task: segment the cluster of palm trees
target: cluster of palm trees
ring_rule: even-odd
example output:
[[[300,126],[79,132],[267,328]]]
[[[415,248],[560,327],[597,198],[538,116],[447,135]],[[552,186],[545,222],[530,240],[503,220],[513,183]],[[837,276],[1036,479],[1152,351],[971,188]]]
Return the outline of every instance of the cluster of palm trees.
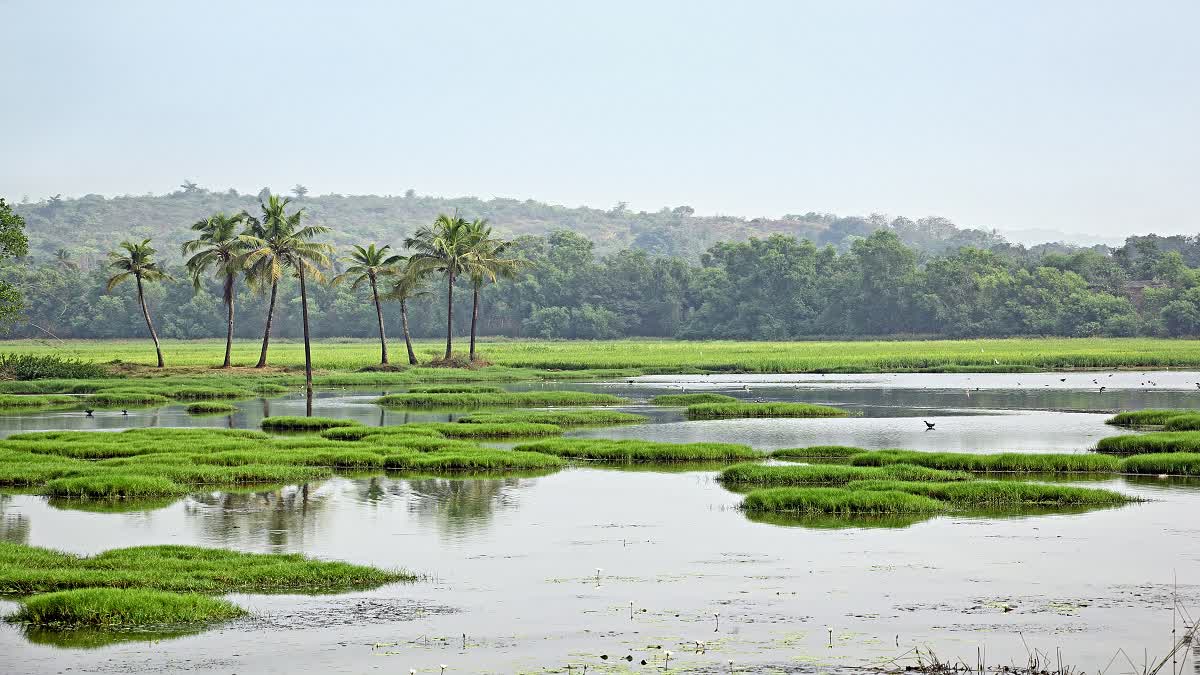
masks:
[[[197,290],[206,274],[215,277],[222,285],[222,300],[227,312],[226,341],[223,367],[230,368],[238,277],[244,277],[250,288],[270,296],[260,356],[256,367],[265,368],[280,279],[289,274],[299,279],[306,367],[306,388],[311,391],[312,374],[307,283],[326,281],[323,271],[332,265],[333,247],[313,240],[329,230],[325,226],[303,225],[304,208],[288,212],[290,199],[271,194],[261,205],[261,215],[218,213],[191,226],[197,237],[183,244],[184,264]],[[382,364],[389,364],[382,304],[386,299],[399,302],[409,364],[418,364],[409,333],[407,302],[427,294],[427,286],[436,275],[444,276],[448,287],[445,362],[452,362],[454,287],[460,279],[470,280],[473,296],[469,361],[476,362],[476,339],[481,287],[515,275],[525,261],[508,256],[511,243],[496,237],[485,220],[468,221],[456,215],[441,214],[431,226],[423,226],[403,241],[411,255],[395,254],[388,245],[353,246],[346,262],[350,266],[331,280],[334,285],[349,280],[353,289],[368,283],[378,322]],[[108,291],[130,278],[135,280],[139,302],[157,353],[158,367],[165,367],[161,346],[145,300],[142,284],[173,279],[154,259],[156,252],[148,239],[138,242],[125,241],[110,256],[110,267],[117,272],[108,281]]]

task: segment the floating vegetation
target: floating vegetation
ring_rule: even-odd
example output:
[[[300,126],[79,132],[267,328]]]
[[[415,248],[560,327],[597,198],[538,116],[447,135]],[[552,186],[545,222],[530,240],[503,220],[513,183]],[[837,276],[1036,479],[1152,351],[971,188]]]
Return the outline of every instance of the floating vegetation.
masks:
[[[217,401],[207,401],[194,403],[187,406],[186,413],[194,415],[223,414],[233,413],[237,411],[237,407],[229,403]]]
[[[771,452],[769,457],[782,460],[842,460],[868,451],[861,448],[849,446],[810,446],[806,447],[779,449]]]
[[[762,454],[745,445],[724,443],[665,443],[636,440],[581,439],[556,439],[518,445],[515,450],[543,453],[567,458],[621,462],[658,462],[726,460],[731,461],[760,458]]]
[[[959,471],[947,471],[905,464],[894,464],[878,467],[868,467],[833,465],[803,465],[771,466],[759,464],[738,464],[726,468],[719,476],[719,480],[725,485],[788,486],[821,485],[826,486],[838,486],[857,481],[872,480],[927,481],[940,482],[973,480],[972,474]]]
[[[704,403],[725,403],[738,402],[737,398],[726,395],[714,393],[695,393],[691,394],[670,394],[654,396],[649,403],[660,406],[687,406]]]
[[[418,577],[402,570],[386,570],[342,562],[320,561],[297,554],[259,554],[190,546],[147,546],[111,550],[92,556],[80,556],[55,550],[0,541],[0,592],[21,595],[91,587],[122,588],[142,588],[180,592],[196,592],[210,594],[241,593],[329,593],[371,588],[398,581],[414,581]]]
[[[769,403],[742,403],[703,403],[688,406],[685,414],[690,419],[767,418],[798,418],[843,417],[848,415],[847,411],[838,408],[813,404],[781,402]]]
[[[429,394],[413,393],[393,394],[382,397],[376,401],[380,405],[391,407],[416,408],[465,408],[488,407],[539,407],[613,405],[628,403],[627,399],[606,394],[570,391],[526,391],[522,392],[481,393],[474,394],[464,393],[437,393]]]
[[[984,454],[926,452],[902,450],[867,451],[849,458],[850,464],[857,466],[880,466],[903,463],[939,469],[981,472],[1051,473],[1117,473],[1120,469],[1120,461],[1113,457],[1093,454],[1061,454],[1015,453]]]
[[[245,610],[225,600],[192,593],[179,593],[139,589],[86,588],[36,595],[23,599],[17,613],[5,618],[11,623],[19,623],[42,627],[66,628],[89,627],[143,627],[172,626],[228,620],[245,615]]]
[[[358,426],[362,424],[356,420],[337,418],[289,416],[273,416],[261,419],[261,427],[265,430],[307,430],[316,431],[339,427]]]
[[[526,423],[551,424],[563,427],[590,426],[603,426],[621,424],[643,423],[650,419],[646,416],[611,410],[518,410],[517,411],[490,413],[473,413],[458,420],[459,423]]]
[[[1188,452],[1172,452],[1168,453],[1141,454],[1128,457],[1121,462],[1121,472],[1131,474],[1195,476],[1200,476],[1200,453]]]
[[[1097,452],[1115,455],[1150,454],[1179,452],[1200,453],[1200,433],[1181,431],[1179,432],[1162,432],[1108,437],[1098,440],[1096,448]]]
[[[1194,412],[1189,410],[1169,409],[1145,409],[1143,410],[1122,412],[1106,420],[1107,424],[1119,426],[1146,426],[1163,425],[1167,419]]]

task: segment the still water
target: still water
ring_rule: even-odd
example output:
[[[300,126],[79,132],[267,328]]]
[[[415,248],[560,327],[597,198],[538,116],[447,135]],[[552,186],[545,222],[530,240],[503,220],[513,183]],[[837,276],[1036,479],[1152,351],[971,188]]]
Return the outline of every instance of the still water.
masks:
[[[1117,479],[1088,483],[1146,497],[1149,502],[1085,513],[978,518],[951,516],[830,528],[827,523],[754,522],[735,508],[740,498],[714,482],[715,472],[574,468],[546,476],[481,480],[384,477],[345,479],[263,493],[198,495],[132,513],[90,513],[28,495],[0,495],[0,538],[85,553],[121,546],[172,543],[315,555],[427,573],[428,581],[336,596],[232,596],[255,616],[202,633],[154,642],[124,641],[90,649],[56,646],[50,638],[0,626],[0,672],[408,673],[520,672],[662,672],[667,649],[672,672],[737,672],[818,672],[886,665],[916,647],[973,665],[983,649],[989,663],[1025,663],[1028,644],[1090,673],[1104,668],[1121,647],[1137,661],[1165,653],[1171,643],[1173,599],[1194,612],[1200,607],[1200,484],[1186,481]],[[1088,373],[997,375],[768,376],[657,377],[611,383],[546,386],[613,392],[634,399],[628,410],[652,415],[651,424],[572,432],[582,436],[743,442],[764,449],[821,443],[982,452],[1005,450],[1083,452],[1114,429],[1103,424],[1107,412],[1127,408],[1200,406],[1199,373]],[[109,430],[139,426],[256,426],[263,415],[303,414],[303,399],[242,402],[234,416],[194,418],[178,407],[99,414],[41,413],[0,418],[3,431],[65,428]],[[678,410],[650,408],[648,396],[683,391],[717,391],[747,399],[816,401],[853,408],[859,415],[847,419],[684,421]],[[381,390],[322,391],[313,414],[351,417],[372,425],[453,418],[458,415],[383,411],[370,402]],[[1101,394],[1091,380],[1110,382]],[[1109,672],[1132,670],[1120,661]]]

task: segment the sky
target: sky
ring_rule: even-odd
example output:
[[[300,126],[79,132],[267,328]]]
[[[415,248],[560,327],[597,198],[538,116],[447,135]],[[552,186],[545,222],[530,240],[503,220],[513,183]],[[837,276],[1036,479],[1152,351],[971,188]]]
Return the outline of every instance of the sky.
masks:
[[[962,226],[1053,229],[1104,237],[1147,231],[1194,234],[1200,230],[1193,205],[1200,174],[1199,2],[828,0],[529,2],[257,1],[223,2],[0,0],[0,195],[16,201],[62,195],[164,193],[188,178],[209,189],[285,190],[300,182],[316,193],[498,196],[607,208],[622,200],[638,211],[688,204],[700,215],[777,216],[808,211],[946,216]]]

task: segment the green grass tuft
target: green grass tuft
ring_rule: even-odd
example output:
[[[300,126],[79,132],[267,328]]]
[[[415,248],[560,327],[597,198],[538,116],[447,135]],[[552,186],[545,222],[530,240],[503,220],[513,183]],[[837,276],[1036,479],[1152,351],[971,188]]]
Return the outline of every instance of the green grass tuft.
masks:
[[[1096,448],[1097,452],[1115,455],[1151,454],[1179,452],[1200,453],[1200,433],[1187,431],[1179,432],[1160,432],[1109,437],[1098,440]]]
[[[413,393],[393,394],[379,398],[376,402],[380,405],[391,407],[414,408],[466,408],[489,407],[537,407],[614,405],[628,403],[627,399],[606,394],[570,391],[527,391],[523,392],[480,393],[433,393],[429,394]]]
[[[409,388],[407,393],[436,394],[459,393],[468,393],[472,394],[485,393],[500,393],[504,391],[501,387],[482,385],[473,385],[463,384],[461,385],[443,385],[413,386]]]
[[[1167,419],[1192,412],[1187,410],[1167,409],[1146,409],[1142,410],[1122,412],[1106,420],[1107,424],[1119,426],[1146,426],[1161,425],[1165,423]]]
[[[1173,452],[1171,453],[1145,454],[1136,455],[1125,458],[1121,463],[1121,472],[1131,474],[1162,475],[1200,476],[1200,453],[1184,452]]]
[[[556,425],[524,422],[509,422],[507,423],[476,423],[470,424],[448,423],[438,423],[427,425],[448,438],[514,438],[558,435],[562,433],[562,428]]]
[[[946,505],[934,499],[898,491],[858,491],[839,488],[813,487],[781,487],[756,490],[748,494],[741,504],[745,510],[755,512],[798,513],[857,515],[873,515],[915,513],[935,513],[947,510]]]
[[[837,460],[849,459],[849,458],[868,451],[861,448],[846,446],[812,446],[808,447],[788,448],[776,450],[770,453],[771,458],[786,460],[808,460],[812,459]]]
[[[551,424],[563,427],[594,426],[604,426],[647,422],[649,418],[642,415],[610,410],[519,410],[515,411],[491,413],[473,413],[458,420],[459,423],[475,424],[480,423],[522,423]]]
[[[759,464],[739,464],[726,468],[719,476],[719,480],[726,485],[797,486],[811,485],[840,486],[854,481],[873,480],[917,481],[928,482],[968,481],[974,479],[971,474],[959,471],[946,471],[904,464],[896,464],[880,467],[866,467],[831,465],[802,465],[770,466]]]
[[[850,464],[857,466],[882,466],[901,463],[939,469],[978,472],[1048,473],[1114,473],[1120,470],[1120,461],[1113,457],[1093,454],[1060,454],[1014,453],[985,454],[926,452],[899,450],[880,450],[854,455],[849,460]]]
[[[188,488],[164,477],[155,476],[109,473],[54,479],[46,482],[43,492],[48,495],[63,497],[79,497],[108,499],[115,498],[138,498],[186,494]]]
[[[237,407],[229,403],[217,401],[195,402],[187,406],[186,412],[193,415],[197,415],[231,413],[236,412]]]
[[[1137,500],[1120,493],[1109,490],[1017,481],[1000,481],[980,480],[942,483],[895,480],[867,480],[847,484],[847,489],[877,491],[899,491],[935,499],[953,506],[985,508],[1004,506],[1109,506],[1122,504]]]
[[[537,452],[569,458],[621,462],[654,462],[726,460],[731,461],[762,458],[762,454],[744,445],[721,443],[688,443],[680,444],[652,442],[639,440],[575,439],[556,439],[518,445],[515,450]]]
[[[6,619],[10,622],[27,624],[42,627],[70,628],[79,627],[151,627],[222,621],[244,616],[247,612],[228,601],[191,593],[185,594],[141,589],[85,588],[32,596],[22,600],[20,609]]]
[[[309,430],[316,431],[339,427],[360,426],[360,422],[350,419],[340,419],[321,417],[280,416],[262,418],[261,427],[265,430]]]
[[[729,403],[738,402],[737,398],[726,395],[714,393],[695,393],[691,394],[668,394],[655,396],[649,400],[651,404],[661,406],[690,406],[695,404],[708,403]]]
[[[803,403],[779,403],[702,403],[688,406],[685,413],[688,418],[700,420],[711,419],[747,418],[796,418],[841,417],[849,415],[846,411],[834,407]]]

